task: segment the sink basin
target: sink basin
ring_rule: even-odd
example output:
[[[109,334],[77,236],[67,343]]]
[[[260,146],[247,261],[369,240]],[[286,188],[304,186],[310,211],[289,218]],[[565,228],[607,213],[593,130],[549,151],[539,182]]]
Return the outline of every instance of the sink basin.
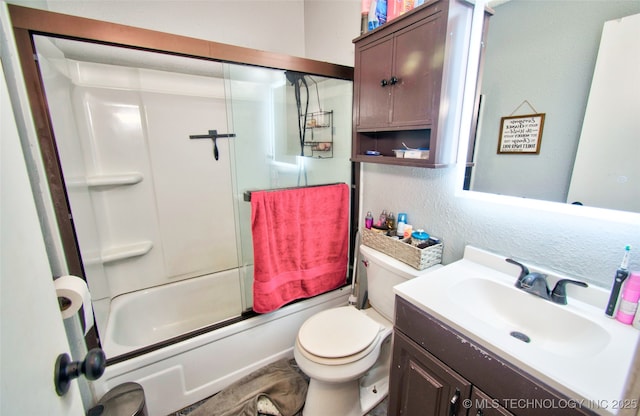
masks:
[[[572,312],[563,305],[558,305],[525,292],[510,285],[506,285],[495,281],[479,278],[468,278],[455,283],[449,288],[448,295],[452,301],[469,313],[493,327],[502,334],[512,336],[528,344],[533,348],[543,349],[550,353],[571,357],[588,357],[600,352],[610,341],[610,335],[604,328],[591,320]]]
[[[568,305],[560,305],[526,292],[513,286],[521,270],[505,261],[505,257],[467,245],[463,259],[394,287],[394,292],[484,349],[492,352],[576,400],[607,400],[611,402],[624,398],[625,381],[635,353],[640,331],[605,316],[604,311],[609,291],[596,286],[567,288]],[[595,408],[595,413],[610,416],[615,409]],[[549,282],[570,276],[558,276],[544,270],[534,270],[550,275]]]

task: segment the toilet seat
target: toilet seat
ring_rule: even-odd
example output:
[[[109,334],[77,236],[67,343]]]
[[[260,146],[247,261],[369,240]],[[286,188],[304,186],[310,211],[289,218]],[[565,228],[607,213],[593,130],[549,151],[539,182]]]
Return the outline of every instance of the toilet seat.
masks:
[[[376,347],[383,326],[351,305],[322,311],[308,319],[299,330],[296,343],[301,353],[307,358],[317,363],[332,365],[341,365],[356,361],[367,355]]]

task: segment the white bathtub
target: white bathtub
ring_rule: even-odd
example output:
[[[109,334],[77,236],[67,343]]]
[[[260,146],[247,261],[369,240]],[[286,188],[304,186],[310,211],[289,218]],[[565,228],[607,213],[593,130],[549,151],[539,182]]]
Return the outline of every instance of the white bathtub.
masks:
[[[122,383],[130,381],[139,383],[143,386],[150,416],[165,416],[212,395],[247,374],[269,363],[285,357],[293,357],[293,347],[299,328],[307,318],[322,310],[347,304],[350,289],[347,287],[284,307],[271,313],[253,317],[119,363],[107,366],[104,376],[93,384],[98,398],[110,389]],[[145,306],[151,302],[150,298],[143,296]],[[171,299],[175,300],[176,295],[171,291]],[[131,340],[138,339],[132,335]]]
[[[238,269],[233,269],[121,295],[114,298],[110,303],[107,321],[107,329],[101,340],[103,349],[110,358],[184,334],[240,315],[241,311],[240,274]]]

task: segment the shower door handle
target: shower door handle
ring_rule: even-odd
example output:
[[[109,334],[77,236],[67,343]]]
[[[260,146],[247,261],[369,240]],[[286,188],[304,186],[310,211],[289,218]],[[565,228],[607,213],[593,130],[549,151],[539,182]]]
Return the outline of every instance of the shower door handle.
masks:
[[[207,135],[190,135],[189,138],[192,139],[212,139],[213,143],[213,153],[215,160],[219,160],[219,153],[216,138],[228,138],[235,137],[235,134],[218,134],[216,130],[209,130]]]
[[[218,160],[219,158],[219,153],[217,145],[217,140],[216,142],[217,136],[214,136],[212,140],[213,140],[213,152],[215,160]]]

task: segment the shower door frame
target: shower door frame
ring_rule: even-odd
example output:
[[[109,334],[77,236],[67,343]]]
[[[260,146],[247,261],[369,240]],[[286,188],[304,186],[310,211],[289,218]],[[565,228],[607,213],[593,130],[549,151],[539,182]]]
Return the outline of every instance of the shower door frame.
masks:
[[[86,279],[63,177],[50,115],[42,81],[40,76],[33,37],[39,35],[80,41],[218,62],[249,65],[282,70],[289,70],[338,79],[353,81],[353,67],[346,66],[231,45],[173,34],[20,6],[9,4],[8,8],[27,92],[33,122],[35,127],[54,213],[61,246],[64,256],[65,270],[53,270],[58,274],[72,274]],[[350,255],[353,259],[355,237],[357,230],[359,206],[359,163],[352,163]],[[100,345],[99,336],[94,327],[84,339],[89,349]],[[30,178],[38,182],[37,178]]]

